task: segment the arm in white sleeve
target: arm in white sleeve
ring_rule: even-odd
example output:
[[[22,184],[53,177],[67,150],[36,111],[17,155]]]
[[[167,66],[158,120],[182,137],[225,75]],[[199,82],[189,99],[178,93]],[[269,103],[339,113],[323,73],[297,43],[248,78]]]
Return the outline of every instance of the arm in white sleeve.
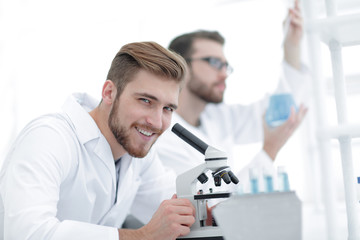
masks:
[[[311,77],[309,69],[303,64],[300,71],[294,68],[285,61],[283,61],[282,66],[282,71],[281,75],[283,81],[280,81],[275,92],[280,90],[287,89],[292,93],[295,99],[297,104],[301,103],[308,103],[306,101],[311,94],[310,90],[311,88]]]
[[[70,170],[71,164],[75,162],[76,154],[73,152],[75,148],[69,147],[75,142],[67,142],[62,133],[57,129],[45,126],[24,133],[22,138],[17,142],[13,151],[9,156],[6,173],[1,184],[1,196],[4,206],[4,240],[20,239],[25,240],[62,240],[77,239],[81,240],[98,239],[118,240],[118,232],[116,228],[101,226],[84,222],[70,221],[61,221],[56,217],[57,213],[57,207],[61,185]]]

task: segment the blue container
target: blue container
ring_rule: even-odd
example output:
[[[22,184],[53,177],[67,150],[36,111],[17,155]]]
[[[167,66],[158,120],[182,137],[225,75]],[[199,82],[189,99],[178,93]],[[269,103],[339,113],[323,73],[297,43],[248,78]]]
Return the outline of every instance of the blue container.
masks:
[[[280,125],[286,121],[289,117],[291,112],[291,107],[294,107],[297,112],[297,108],[293,97],[292,94],[288,93],[283,93],[281,94],[275,94],[270,97],[269,105],[267,110],[266,112],[265,119],[268,125],[272,127],[275,127]]]
[[[279,191],[281,192],[285,192],[290,191],[290,188],[288,174],[285,172],[280,172],[282,173],[278,173],[279,183]]]
[[[254,179],[250,179],[251,189],[251,193],[254,194],[260,193],[259,192],[259,188],[258,179],[256,178],[252,178]]]
[[[272,176],[267,175],[265,176],[264,177],[264,182],[265,188],[265,192],[273,192],[274,190],[273,184],[273,180]]]

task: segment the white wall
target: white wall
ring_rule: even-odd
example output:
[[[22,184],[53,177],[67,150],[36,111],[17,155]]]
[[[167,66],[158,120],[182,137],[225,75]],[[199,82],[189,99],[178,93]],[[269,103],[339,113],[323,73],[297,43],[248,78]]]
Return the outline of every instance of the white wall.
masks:
[[[266,93],[272,91],[277,81],[282,54],[281,44],[282,40],[282,23],[290,0],[238,0],[184,0],[180,1],[166,0],[133,0],[129,1],[109,0],[99,1],[79,0],[75,1],[67,0],[60,1],[42,0],[0,0],[0,109],[1,115],[0,166],[11,142],[23,126],[38,115],[58,110],[67,96],[76,91],[85,91],[99,98],[102,86],[112,59],[121,46],[129,42],[151,40],[167,46],[172,38],[182,33],[199,29],[218,30],[226,37],[226,55],[236,71],[229,77],[225,101],[229,103],[249,103],[260,98]],[[308,159],[306,155],[307,143],[302,138],[306,122],[280,153],[277,163],[288,166],[291,176],[292,185],[303,199],[311,199],[314,194],[304,185]],[[261,148],[261,143],[237,148],[239,159],[245,154],[254,154]]]
[[[281,24],[286,12],[283,0],[234,1],[193,0],[173,1],[164,0],[144,1],[139,0],[125,1],[107,0],[103,1],[71,0],[58,1],[40,0],[0,0],[0,99],[1,119],[0,160],[4,157],[6,151],[13,138],[28,121],[41,114],[57,111],[67,96],[74,91],[85,91],[100,98],[100,92],[112,59],[121,46],[132,41],[152,40],[166,46],[172,38],[184,32],[200,29],[218,30],[227,38],[226,49],[228,59],[236,70],[228,80],[227,102],[249,102],[261,97],[265,92],[273,87],[278,78],[278,70],[282,56],[280,45],[282,36]],[[262,66],[262,70],[258,71],[258,66]]]
[[[61,1],[45,0],[0,0],[0,134],[0,166],[10,144],[27,122],[39,115],[58,110],[67,96],[76,91],[85,91],[99,98],[102,86],[112,59],[121,46],[129,42],[151,40],[166,46],[172,38],[182,33],[199,29],[218,30],[226,37],[226,55],[236,71],[229,77],[225,101],[229,103],[249,103],[258,99],[273,89],[277,81],[282,54],[281,46],[282,38],[282,21],[286,14],[286,9],[290,1],[286,0],[183,0],[131,0],[127,1],[111,0],[96,1],[92,0],[65,0]],[[321,169],[317,169],[316,156],[308,156],[313,152],[314,134],[311,130],[311,106],[306,120],[279,154],[277,164],[287,166],[290,174],[290,185],[297,191],[300,198],[306,201],[318,201],[320,189],[319,181]],[[344,49],[345,73],[359,74],[358,59],[360,48]],[[343,201],[343,189],[339,153],[335,140],[333,144],[336,168],[335,173],[337,194],[339,201]],[[350,97],[349,120],[356,123],[360,122],[358,107],[360,101],[359,94],[355,94]],[[261,148],[261,143],[237,148],[239,159],[246,154],[254,154]],[[336,116],[333,98],[329,96],[327,105],[329,122],[335,124]],[[324,72],[326,76],[331,76],[328,50],[323,46]],[[353,145],[354,159],[360,159],[360,141],[356,140]],[[360,175],[360,170],[357,164],[356,174]],[[323,0],[317,0],[321,9]],[[349,4],[351,0],[343,1]]]

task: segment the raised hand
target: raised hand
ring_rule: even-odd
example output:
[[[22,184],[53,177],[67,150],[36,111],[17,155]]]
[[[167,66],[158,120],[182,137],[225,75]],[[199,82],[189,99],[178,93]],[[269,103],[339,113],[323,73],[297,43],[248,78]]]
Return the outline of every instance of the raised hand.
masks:
[[[291,109],[291,113],[287,121],[281,125],[277,127],[273,128],[268,126],[263,118],[264,141],[263,145],[263,149],[269,156],[273,160],[275,160],[276,156],[280,150],[298,127],[303,120],[308,110],[305,106],[301,104],[297,113],[294,108]]]
[[[284,43],[284,57],[286,61],[296,69],[300,69],[301,65],[300,53],[300,49],[301,39],[303,35],[303,20],[298,0],[295,0],[294,8],[290,8],[288,15],[284,22],[284,31],[285,36]]]

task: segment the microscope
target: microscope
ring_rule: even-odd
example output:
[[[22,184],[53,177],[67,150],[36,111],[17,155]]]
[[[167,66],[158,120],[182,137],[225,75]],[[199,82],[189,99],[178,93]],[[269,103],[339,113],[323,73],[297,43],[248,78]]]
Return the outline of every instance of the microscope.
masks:
[[[207,199],[227,198],[231,196],[229,192],[205,193],[201,190],[197,190],[196,187],[198,180],[202,185],[208,181],[207,171],[212,171],[212,176],[216,187],[220,187],[222,180],[227,184],[233,183],[236,184],[240,181],[237,178],[227,165],[227,157],[226,153],[210,146],[205,143],[179,124],[177,123],[173,126],[172,131],[182,139],[200,152],[205,155],[205,162],[179,175],[176,180],[176,190],[178,198],[186,198],[190,200],[196,209],[195,222],[192,226],[189,234],[177,239],[198,240],[202,239],[213,240],[217,240],[224,239],[220,228],[214,224],[211,226],[206,226],[207,212]]]

